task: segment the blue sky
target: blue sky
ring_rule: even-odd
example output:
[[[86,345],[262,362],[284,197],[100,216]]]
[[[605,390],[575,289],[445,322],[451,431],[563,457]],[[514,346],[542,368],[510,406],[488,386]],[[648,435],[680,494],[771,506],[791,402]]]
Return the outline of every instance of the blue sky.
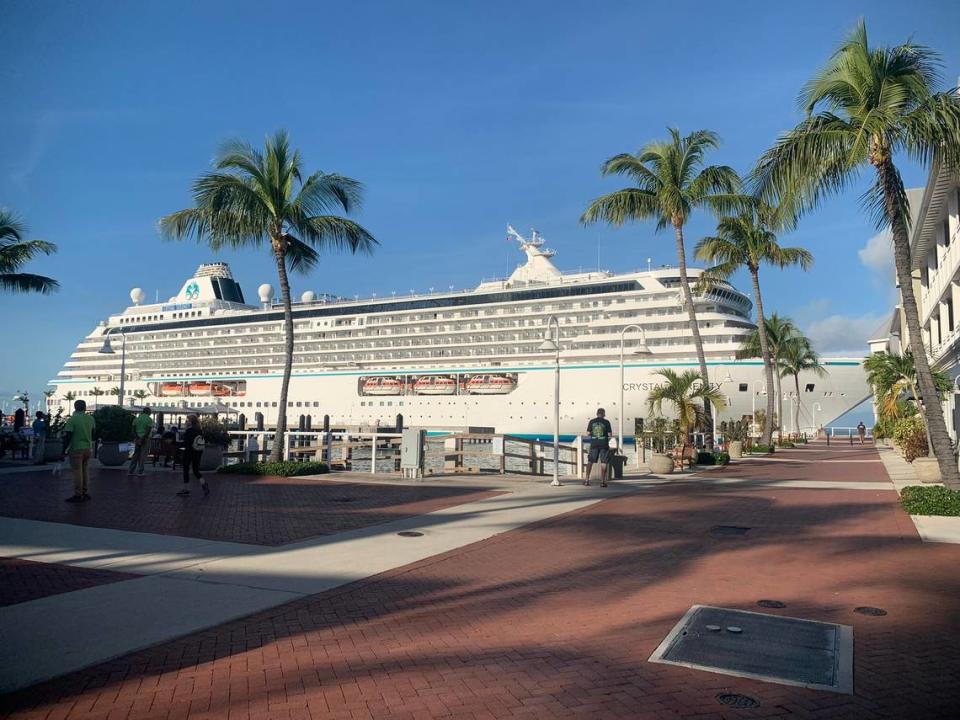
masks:
[[[27,387],[37,395],[95,323],[125,306],[134,285],[168,298],[200,262],[226,259],[251,298],[260,282],[275,282],[270,258],[252,251],[214,255],[195,245],[161,242],[155,227],[160,216],[189,205],[189,183],[207,168],[220,141],[235,136],[257,144],[274,129],[287,127],[310,169],[341,172],[366,183],[365,206],[357,217],[382,243],[373,258],[329,256],[311,276],[294,278],[295,293],[308,289],[347,295],[474,286],[482,277],[501,276],[521,258],[505,240],[505,224],[541,230],[565,270],[598,265],[616,271],[674,262],[673,241],[648,223],[614,229],[579,227],[577,219],[591,198],[621,185],[598,175],[603,159],[663,136],[667,127],[715,129],[725,142],[711,160],[745,171],[779,132],[796,124],[796,92],[862,15],[876,43],[897,43],[909,37],[940,50],[951,86],[960,72],[960,4],[944,0],[904,2],[709,3],[473,2],[454,3],[66,2],[0,0],[0,78],[5,102],[0,117],[0,204],[22,213],[34,237],[56,241],[61,251],[30,268],[60,279],[63,289],[51,297],[3,296],[5,342],[0,343],[0,393]],[[862,340],[888,309],[892,294],[883,242],[863,251],[875,231],[858,206],[856,188],[809,216],[782,242],[810,247],[817,259],[813,272],[766,273],[766,306],[799,319],[827,354],[863,350]],[[712,218],[701,213],[687,229],[691,243],[712,229]],[[904,162],[908,185],[923,184],[925,173]]]

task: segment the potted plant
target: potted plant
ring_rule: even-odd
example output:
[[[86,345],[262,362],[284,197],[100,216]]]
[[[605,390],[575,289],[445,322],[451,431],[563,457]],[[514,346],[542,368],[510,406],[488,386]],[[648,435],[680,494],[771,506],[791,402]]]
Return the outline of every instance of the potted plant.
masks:
[[[687,452],[689,436],[699,427],[703,427],[705,420],[703,403],[718,405],[724,403],[724,397],[719,391],[706,385],[697,371],[693,370],[678,372],[668,368],[664,368],[653,373],[663,378],[649,393],[647,403],[651,412],[661,415],[664,401],[671,404],[676,412],[677,416],[678,435],[680,442],[679,454],[674,450],[674,460],[678,460],[681,468],[690,454]],[[696,456],[693,455],[691,464],[695,464]]]
[[[202,435],[205,445],[200,464],[200,470],[205,471],[217,470],[223,463],[223,454],[230,442],[230,437],[226,427],[215,417],[205,417],[200,423]]]
[[[666,452],[668,440],[675,437],[675,433],[669,421],[662,417],[652,417],[647,420],[646,426],[648,430],[644,433],[651,438],[652,451],[648,460],[648,466],[651,472],[657,474],[669,474],[673,472],[673,460]]]
[[[743,455],[743,443],[746,431],[743,421],[731,422],[727,431],[729,440],[728,445],[728,454],[731,459],[740,459]]]
[[[55,462],[59,460],[62,455],[62,429],[66,420],[63,416],[63,410],[61,407],[50,420],[50,424],[47,432],[47,436],[44,447],[43,462]]]
[[[123,443],[128,443],[134,440],[134,433],[133,426],[134,414],[118,405],[108,405],[98,408],[94,413],[94,419],[96,424],[95,433],[101,444],[97,456],[101,464],[108,467],[117,467],[123,465],[128,457],[128,453],[121,453],[119,446]]]

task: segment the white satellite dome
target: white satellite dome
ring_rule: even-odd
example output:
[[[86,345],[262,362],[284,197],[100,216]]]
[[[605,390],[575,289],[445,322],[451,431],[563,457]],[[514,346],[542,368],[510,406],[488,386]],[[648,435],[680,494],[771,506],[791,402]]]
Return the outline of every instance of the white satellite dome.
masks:
[[[258,289],[258,295],[261,302],[265,303],[269,303],[273,295],[273,289],[271,285],[267,283],[261,284]]]
[[[133,288],[130,292],[130,298],[132,302],[136,305],[140,305],[144,301],[145,297],[145,293],[143,289],[139,288]]]
[[[309,290],[302,293],[301,297],[301,301],[305,303],[309,303],[315,301],[316,295],[314,291]]]

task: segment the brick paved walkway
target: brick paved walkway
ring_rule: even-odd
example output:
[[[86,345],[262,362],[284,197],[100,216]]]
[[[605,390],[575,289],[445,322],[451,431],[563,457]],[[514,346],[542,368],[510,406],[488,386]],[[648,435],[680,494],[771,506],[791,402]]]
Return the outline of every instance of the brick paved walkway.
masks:
[[[490,496],[480,488],[374,484],[325,481],[305,478],[268,478],[207,474],[213,493],[205,499],[193,483],[194,496],[179,498],[175,493],[183,487],[180,472],[148,471],[144,478],[128,478],[124,469],[97,470],[92,475],[90,487],[92,501],[78,505],[63,502],[73,491],[69,471],[55,477],[49,470],[0,475],[0,512],[2,516],[168,535],[263,545],[280,545],[311,537],[322,536],[414,516]]]
[[[134,578],[133,574],[101,570],[82,568],[59,564],[34,562],[13,558],[0,558],[0,607],[26,602],[40,598]]]
[[[888,475],[877,452],[872,445],[856,445],[852,447],[845,443],[835,444],[829,448],[821,441],[804,447],[777,450],[772,456],[746,457],[721,471],[711,470],[706,472],[720,474],[725,477],[745,479],[810,480],[833,482],[866,482],[889,481]],[[776,473],[771,476],[771,462],[776,468]]]
[[[461,718],[475,720],[509,718],[956,718],[960,700],[960,645],[954,641],[960,606],[960,547],[920,543],[908,517],[899,509],[894,492],[868,489],[813,490],[687,483],[648,488],[356,583],[145,650],[0,699],[0,716],[22,718],[344,718]],[[760,598],[783,600],[786,609],[763,611],[852,625],[855,633],[855,695],[837,695],[646,662],[649,655],[683,613],[695,602],[754,610]],[[714,696],[727,691],[746,693],[761,703],[755,710],[734,710],[720,706]],[[765,471],[771,479],[795,476],[797,463],[767,462]],[[709,529],[720,524],[752,528],[744,537],[715,537]],[[885,617],[864,617],[852,611],[863,604],[887,609]]]

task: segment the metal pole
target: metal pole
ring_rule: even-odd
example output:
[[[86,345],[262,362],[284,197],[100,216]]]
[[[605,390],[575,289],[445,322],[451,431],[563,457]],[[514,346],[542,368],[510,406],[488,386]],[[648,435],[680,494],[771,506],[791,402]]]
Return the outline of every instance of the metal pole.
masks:
[[[124,404],[125,371],[125,332],[121,332],[122,339],[121,362],[121,376],[120,380],[118,404],[122,407]]]
[[[625,330],[620,332],[620,366],[619,419],[618,446],[620,454],[623,454],[623,439],[624,433],[623,431],[624,421],[624,338]]]
[[[554,447],[553,478],[551,486],[560,486],[559,473],[559,443],[560,413],[559,409],[560,387],[560,376],[559,321],[557,321],[557,349],[555,363],[555,396],[554,400],[555,412]]]

